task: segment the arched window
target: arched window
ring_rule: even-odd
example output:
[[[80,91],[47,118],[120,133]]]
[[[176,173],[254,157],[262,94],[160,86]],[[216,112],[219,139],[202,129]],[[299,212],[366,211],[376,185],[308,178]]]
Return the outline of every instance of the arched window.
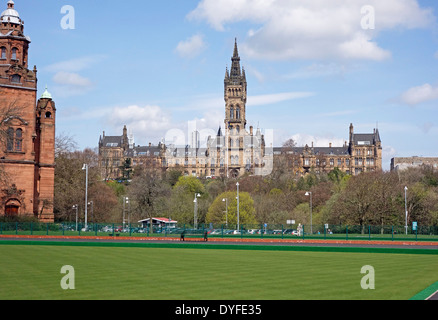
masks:
[[[5,60],[6,60],[6,49],[5,47],[1,47],[0,50],[0,59]]]
[[[234,119],[234,108],[235,107],[231,106],[230,111],[230,119]]]
[[[19,129],[14,130],[13,128],[8,128],[7,133],[7,151],[12,152],[22,152],[23,150],[23,130],[19,128]]]
[[[12,50],[12,54],[11,59],[13,60],[17,60],[17,56],[18,50],[17,48],[13,48]]]
[[[7,133],[7,151],[13,151],[14,141],[14,129],[12,128],[8,128]]]
[[[21,152],[23,148],[22,147],[23,132],[22,129],[18,129],[16,130],[15,139],[15,151],[20,152]]]
[[[236,119],[240,119],[240,108],[238,105],[236,108]]]

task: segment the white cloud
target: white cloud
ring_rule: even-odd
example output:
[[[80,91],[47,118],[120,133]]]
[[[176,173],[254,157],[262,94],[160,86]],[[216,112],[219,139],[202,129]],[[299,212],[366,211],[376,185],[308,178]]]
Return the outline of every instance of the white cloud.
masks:
[[[91,80],[79,74],[80,71],[90,68],[106,57],[102,55],[91,55],[89,56],[82,57],[54,63],[43,68],[45,71],[54,73],[53,79],[54,85],[52,89],[54,96],[66,98],[68,97],[82,95],[88,92],[94,88],[94,85]]]
[[[172,127],[170,115],[163,111],[161,107],[148,105],[145,106],[131,105],[124,107],[114,107],[111,111],[107,113],[106,122],[114,128],[119,128],[125,126],[134,133],[136,144],[138,142],[143,143],[147,143],[150,141],[159,141],[163,138],[166,131]]]
[[[49,72],[58,72],[62,71],[67,72],[78,72],[91,67],[95,64],[105,59],[105,55],[89,55],[91,56],[86,56],[59,62],[57,62],[43,68],[43,69]]]
[[[314,147],[329,147],[330,143],[332,144],[332,147],[341,147],[343,146],[345,141],[344,139],[331,136],[327,135],[328,136],[316,136],[305,134],[298,133],[290,137],[297,143],[295,144],[299,147],[306,146],[304,145],[312,146],[312,142]]]
[[[285,76],[284,77],[288,79],[306,79],[310,78],[331,77],[343,77],[345,73],[349,71],[351,67],[347,67],[346,65],[335,63],[315,63],[304,67],[292,73]]]
[[[92,82],[88,79],[79,75],[79,74],[75,73],[65,72],[61,71],[61,72],[56,73],[53,78],[53,81],[57,84],[63,85],[67,85],[79,87],[88,87],[92,85]]]
[[[280,93],[263,95],[253,96],[249,96],[248,99],[247,106],[251,107],[252,106],[267,105],[274,104],[280,102],[297,99],[309,97],[310,97],[316,94],[309,92],[286,92],[284,93]]]
[[[432,10],[420,8],[416,0],[358,0],[354,1],[348,0],[329,1],[324,0],[202,0],[194,10],[187,15],[190,20],[196,20],[207,21],[215,30],[224,31],[227,25],[240,22],[247,22],[255,26],[247,31],[247,41],[240,46],[242,52],[251,57],[277,60],[288,59],[322,59],[333,58],[355,60],[382,60],[390,57],[391,53],[377,44],[376,38],[379,32],[396,28],[406,29],[423,28],[431,26],[435,21]],[[374,10],[375,29],[363,29],[361,22],[368,17],[360,12],[363,6],[371,6]]]
[[[401,95],[400,100],[402,103],[407,104],[413,106],[421,103],[438,99],[438,87],[435,87],[427,83],[423,85],[411,88],[406,91]]]
[[[186,58],[193,58],[197,56],[204,50],[205,46],[206,46],[202,35],[195,35],[184,41],[179,42],[176,48],[176,51],[181,57]]]

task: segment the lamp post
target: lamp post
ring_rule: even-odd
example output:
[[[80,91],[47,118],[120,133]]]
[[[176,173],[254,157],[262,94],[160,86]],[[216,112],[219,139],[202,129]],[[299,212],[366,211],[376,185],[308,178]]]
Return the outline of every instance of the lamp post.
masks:
[[[237,189],[237,198],[236,196],[237,202],[237,230],[240,230],[240,221],[239,212],[240,214],[239,209],[239,184],[237,181],[236,185]]]
[[[124,205],[129,203],[129,198],[127,197],[123,197],[123,229],[125,229],[125,217],[126,205]],[[128,217],[128,226],[129,224],[129,215]]]
[[[199,193],[195,193],[194,206],[194,228],[197,229],[197,198],[201,197]]]
[[[405,232],[407,236],[407,228],[408,230],[407,223],[407,218],[408,214],[407,207],[407,190],[408,190],[407,186],[404,187],[405,195]]]
[[[222,201],[225,202],[226,202],[226,225],[228,228],[228,198],[223,198]]]
[[[312,216],[312,192],[306,192],[305,194],[306,196],[310,196],[310,210],[311,226],[311,234],[313,234]]]
[[[128,204],[128,228],[130,228],[130,217],[131,213],[130,206],[130,201],[128,197],[126,197],[125,203]]]
[[[93,223],[95,222],[94,219],[94,203],[93,201],[89,201],[88,204],[89,205],[91,205],[91,215]]]
[[[87,212],[88,202],[87,198],[88,190],[88,164],[84,164],[82,168],[82,170],[85,170],[86,172],[86,176],[85,193],[85,230],[87,230]]]
[[[75,209],[76,209],[76,231],[78,231],[78,205],[76,204],[77,205],[73,205],[72,208]]]

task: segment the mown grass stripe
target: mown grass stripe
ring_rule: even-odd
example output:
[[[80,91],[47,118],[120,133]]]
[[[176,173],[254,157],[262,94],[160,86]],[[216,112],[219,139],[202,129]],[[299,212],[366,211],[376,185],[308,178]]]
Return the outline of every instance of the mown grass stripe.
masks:
[[[137,248],[141,247],[152,248],[177,248],[200,249],[211,249],[250,250],[273,251],[301,251],[324,252],[337,252],[360,253],[383,253],[406,254],[415,254],[438,255],[438,249],[401,248],[387,248],[365,247],[346,247],[338,246],[334,247],[328,246],[299,246],[277,245],[255,245],[223,244],[189,243],[159,243],[119,242],[114,242],[62,241],[43,241],[9,240],[0,241],[0,245],[36,245],[59,246],[103,247],[128,247]]]

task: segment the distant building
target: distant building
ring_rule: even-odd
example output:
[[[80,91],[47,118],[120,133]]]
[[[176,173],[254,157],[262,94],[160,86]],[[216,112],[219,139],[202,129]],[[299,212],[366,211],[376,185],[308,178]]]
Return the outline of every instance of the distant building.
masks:
[[[124,126],[122,135],[118,136],[106,136],[104,131],[99,140],[99,165],[101,176],[104,180],[121,179],[130,179],[132,176],[132,171],[135,166],[142,166],[148,168],[162,168],[162,160],[164,156],[164,145],[160,143],[157,147],[151,144],[147,146],[134,145],[134,139],[132,134],[128,135],[126,126]]]
[[[391,171],[406,170],[404,169],[416,167],[429,166],[433,168],[438,169],[438,157],[422,157],[414,156],[412,157],[396,157],[391,159]]]
[[[353,124],[350,124],[349,133],[349,143],[345,142],[343,146],[334,146],[330,143],[328,147],[316,147],[307,145],[303,147],[278,147],[274,148],[274,166],[278,166],[281,162],[297,176],[303,175],[312,171],[318,174],[323,173],[327,173],[337,168],[341,171],[351,175],[357,175],[363,172],[377,171],[382,169],[382,148],[380,135],[378,129],[374,129],[372,133],[354,133],[354,129]]]
[[[195,131],[188,137],[189,141],[184,145],[160,144],[156,147],[129,147],[126,125],[122,136],[110,137],[104,136],[99,139],[99,151],[103,176],[110,178],[121,176],[121,167],[128,157],[134,166],[141,164],[150,167],[181,170],[184,175],[191,175],[199,177],[238,177],[245,174],[256,175],[262,175],[269,174],[275,167],[280,165],[297,176],[301,176],[310,172],[327,173],[336,168],[348,174],[355,175],[365,172],[382,170],[382,147],[380,135],[378,129],[374,129],[372,133],[354,133],[353,123],[350,125],[349,142],[341,146],[316,147],[307,145],[303,147],[273,147],[272,142],[266,141],[265,136],[260,128],[254,129],[251,125],[247,131],[246,109],[247,97],[247,83],[245,71],[240,64],[240,58],[236,40],[231,61],[231,69],[226,68],[224,82],[224,97],[225,105],[224,130],[220,126],[216,135],[208,137],[205,144],[200,142],[200,133]],[[143,159],[139,158],[140,154],[145,155]]]

